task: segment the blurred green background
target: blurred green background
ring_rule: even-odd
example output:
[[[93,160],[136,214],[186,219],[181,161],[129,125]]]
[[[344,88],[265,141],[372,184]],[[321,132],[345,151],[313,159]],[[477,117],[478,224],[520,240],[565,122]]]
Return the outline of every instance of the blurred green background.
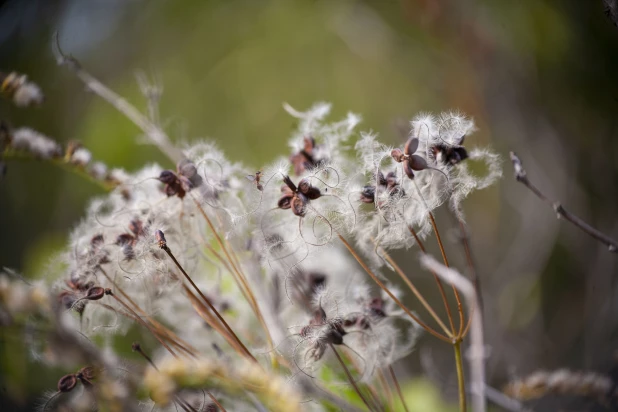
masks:
[[[19,110],[0,100],[0,117],[16,126],[29,126],[60,141],[80,140],[98,160],[132,171],[149,162],[169,163],[154,148],[139,144],[139,130],[96,96],[89,94],[72,74],[55,64],[51,51],[52,33],[57,29],[64,50],[78,58],[87,69],[139,107],[147,108],[134,76],[139,69],[165,87],[160,112],[166,129],[178,142],[204,138],[215,140],[233,160],[243,161],[252,170],[287,152],[287,139],[295,123],[281,108],[284,101],[301,110],[322,100],[334,103],[333,119],[353,110],[363,116],[362,130],[373,130],[392,145],[404,140],[399,130],[418,112],[458,109],[474,117],[480,130],[467,141],[469,146],[491,146],[504,156],[505,177],[495,188],[473,195],[465,205],[484,293],[487,342],[492,349],[488,365],[489,383],[498,387],[510,378],[543,368],[565,367],[609,371],[617,340],[616,257],[576,229],[556,220],[553,212],[513,180],[507,151],[515,149],[539,186],[597,227],[618,236],[618,30],[604,14],[603,1],[529,0],[512,1],[398,0],[126,1],[118,0],[0,1],[0,70],[25,72],[44,89],[47,101],[40,109]],[[71,227],[80,221],[89,198],[103,194],[99,187],[48,164],[33,162],[9,162],[7,175],[0,183],[0,266],[12,267],[30,277],[41,276],[50,257],[64,245]],[[450,349],[427,337],[399,373],[408,377],[422,377],[421,388],[430,381],[449,402],[457,399]],[[55,384],[56,376],[34,378],[29,386],[10,385],[24,400]],[[20,354],[2,353],[2,363],[10,369],[37,370]],[[434,291],[411,254],[396,257],[410,266],[416,281]],[[577,400],[556,400],[564,410],[581,407]],[[454,260],[463,268],[460,249],[452,242]],[[439,220],[448,234],[452,222],[446,213]],[[538,411],[547,406],[539,400]]]

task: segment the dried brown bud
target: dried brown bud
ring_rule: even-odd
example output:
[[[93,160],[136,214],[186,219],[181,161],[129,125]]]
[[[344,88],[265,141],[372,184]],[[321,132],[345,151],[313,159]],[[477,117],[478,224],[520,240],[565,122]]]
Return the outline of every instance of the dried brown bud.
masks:
[[[160,230],[158,228],[155,232],[155,237],[158,243],[158,246],[163,249],[164,248],[168,245],[167,244],[164,233]]]
[[[304,217],[306,213],[306,206],[308,202],[307,197],[301,193],[298,193],[292,198],[291,203],[291,207],[294,214],[300,217]]]
[[[401,150],[397,148],[391,151],[391,156],[395,161],[400,163],[404,160],[405,156]]]
[[[292,181],[289,176],[285,176],[283,179],[284,184],[293,192],[295,192],[298,190],[296,186]]]
[[[116,241],[116,245],[120,246],[129,245],[135,242],[135,237],[132,235],[128,233],[124,233],[117,236]]]
[[[278,202],[278,207],[281,209],[290,209],[291,207],[291,202],[293,198],[293,195],[286,194],[281,197]]]
[[[410,165],[409,160],[408,162],[407,160],[403,162],[403,167],[404,171],[406,174],[410,179],[414,179],[415,176],[412,168]]]
[[[93,247],[97,248],[101,246],[103,244],[104,240],[104,236],[101,234],[97,234],[92,237],[90,242]]]
[[[311,185],[308,179],[305,178],[300,181],[298,186],[298,190],[303,194],[310,200],[314,200],[320,197],[321,193],[319,189],[318,188]]]
[[[361,190],[360,198],[361,202],[366,203],[374,203],[375,201],[375,196],[376,188],[373,186],[364,186],[362,192]]]
[[[176,175],[173,171],[169,170],[163,170],[160,174],[158,180],[162,182],[163,183],[170,185],[175,183],[177,179]]]
[[[58,381],[57,388],[59,392],[65,392],[63,393],[69,392],[76,386],[77,382],[77,378],[74,374],[70,374],[64,376]]]
[[[84,298],[84,299],[91,300],[98,300],[102,298],[105,294],[105,290],[104,288],[99,286],[96,286],[89,289],[87,294]]]
[[[96,372],[94,367],[90,366],[87,366],[82,368],[76,373],[76,377],[81,380],[89,382],[96,377]]]

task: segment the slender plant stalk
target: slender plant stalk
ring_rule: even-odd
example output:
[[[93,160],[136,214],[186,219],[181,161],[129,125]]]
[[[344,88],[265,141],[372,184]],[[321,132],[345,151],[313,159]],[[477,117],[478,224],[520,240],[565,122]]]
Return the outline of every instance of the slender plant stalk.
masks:
[[[196,359],[196,356],[197,349],[176,335],[175,333],[152,317],[147,315],[144,310],[140,308],[132,298],[101,268],[100,269],[101,273],[114,285],[115,290],[121,294],[133,307],[138,314],[147,319],[152,326],[160,335],[178,348],[184,351]]]
[[[398,394],[405,411],[409,412],[408,408],[402,393],[398,380],[394,371],[391,365],[388,366],[388,367],[390,374],[391,377],[395,385]]]
[[[230,345],[236,352],[242,356],[246,356],[245,352],[235,339],[225,330],[221,324],[210,312],[207,306],[195,295],[193,293],[190,288],[183,284],[183,287],[191,303],[198,314],[204,321],[221,335]]]
[[[362,393],[360,389],[354,380],[348,368],[336,349],[333,344],[329,343],[330,347],[335,354],[345,373],[349,381],[361,399],[371,412],[372,408]]]
[[[381,254],[393,268],[398,275],[403,280],[413,293],[434,319],[445,332],[448,336],[455,337],[454,329],[452,333],[448,328],[442,321],[422,295],[416,288],[405,274],[401,269],[385,250],[380,248],[380,252]]]
[[[169,353],[176,358],[178,358],[178,356],[158,335],[139,315],[129,306],[121,299],[110,290],[107,294],[113,298],[129,311],[135,318],[138,322],[148,329]]]
[[[257,363],[257,361],[254,357],[240,340],[234,332],[229,325],[206,296],[202,292],[193,281],[191,278],[177,260],[169,248],[166,244],[162,244],[160,247],[165,251],[192,286],[208,306],[210,309],[217,317],[231,336],[236,340],[243,350],[248,358],[252,360]]]
[[[339,238],[346,247],[350,253],[357,261],[366,272],[378,285],[381,289],[385,291],[402,310],[428,332],[434,336],[446,342],[451,343],[451,339],[449,336],[445,336],[436,331],[421,320],[408,309],[383,283],[364,262],[342,235],[338,234]],[[446,331],[450,334],[447,327]]]
[[[81,177],[90,182],[98,186],[107,192],[112,190],[119,185],[117,183],[112,181],[97,179],[90,175],[86,171],[82,166],[76,165],[66,161],[64,157],[60,158],[38,159],[26,153],[14,150],[8,149],[0,153],[0,154],[4,160],[28,161],[43,160],[61,168],[62,169]]]
[[[103,84],[88,72],[82,68],[81,64],[74,58],[63,53],[59,45],[57,32],[54,35],[54,52],[56,56],[58,64],[65,66],[70,70],[86,85],[88,89],[96,94],[115,108],[124,115],[143,131],[150,140],[155,145],[175,163],[181,160],[183,156],[180,150],[173,145],[165,132],[152,122],[144,115],[126,100]]]
[[[467,410],[466,394],[462,355],[461,350],[461,341],[459,341],[453,345],[455,354],[456,366],[458,383],[459,403],[460,412],[466,412]]]
[[[486,408],[485,389],[485,354],[482,321],[479,311],[474,311],[473,318],[470,329],[470,345],[468,357],[470,368],[470,388],[472,408],[475,412],[485,412]],[[439,263],[430,255],[421,256],[421,262],[424,267],[431,268],[445,281],[457,287],[463,294],[470,308],[479,305],[476,303],[476,293],[472,282],[458,272]],[[462,379],[459,383],[463,382],[463,367],[461,367],[462,371]],[[461,358],[461,352],[455,354]]]
[[[146,327],[160,343],[162,339],[166,341],[170,344],[173,345],[178,349],[183,352],[190,357],[197,359],[197,357],[193,354],[186,348],[184,346],[180,345],[168,336],[156,329],[150,325]],[[142,324],[143,319],[138,315],[134,315],[130,313],[123,310],[117,309],[109,305],[99,302],[98,301],[98,305],[100,305],[106,309],[111,311],[117,313],[145,326],[146,326],[143,322]]]
[[[394,397],[391,389],[389,384],[388,384],[386,376],[383,369],[379,369],[379,373],[378,376],[380,384],[381,387],[385,394],[386,400],[390,409],[390,410],[394,410]]]
[[[436,237],[442,256],[445,266],[449,267],[449,263],[447,257],[441,238],[433,213],[429,212],[430,221]],[[456,300],[457,304],[457,308],[459,316],[459,327],[458,338],[461,338],[465,326],[462,302],[457,289],[455,286],[452,286],[453,290]]]
[[[383,408],[381,404],[376,390],[371,384],[367,383],[367,388],[372,401],[377,410],[382,410]],[[345,357],[353,366],[356,371],[362,374],[362,370],[357,363],[350,354],[347,353],[347,351],[343,350],[343,353]]]
[[[195,196],[191,194],[193,200],[200,213],[206,221],[210,229],[224,253],[233,271],[230,271],[232,274],[241,292],[252,308],[265,333],[268,344],[272,349],[274,346],[273,341],[258,304],[245,277],[237,266],[235,265],[234,260],[227,248],[225,243],[215,228],[211,220]],[[272,350],[270,353],[272,366],[278,368],[278,364],[276,356]],[[233,275],[235,271],[237,277]]]
[[[210,391],[207,391],[207,393],[211,399],[219,409],[222,412],[227,412],[226,410],[221,404],[212,394]]]
[[[514,152],[510,152],[510,156],[514,167],[515,176],[516,180],[524,185],[536,195],[540,199],[552,207],[557,214],[558,218],[562,217],[591,237],[602,243],[608,247],[609,252],[618,253],[618,242],[614,239],[594,228],[577,216],[567,211],[559,201],[552,201],[528,179],[526,170],[524,169],[520,159]]]
[[[437,284],[443,301],[445,306],[446,311],[450,326],[451,326],[452,334],[455,335],[455,327],[449,303],[441,280],[436,274],[432,272]],[[421,250],[423,254],[427,253],[424,245],[415,230],[411,225],[408,225],[408,229],[414,238],[417,244]]]

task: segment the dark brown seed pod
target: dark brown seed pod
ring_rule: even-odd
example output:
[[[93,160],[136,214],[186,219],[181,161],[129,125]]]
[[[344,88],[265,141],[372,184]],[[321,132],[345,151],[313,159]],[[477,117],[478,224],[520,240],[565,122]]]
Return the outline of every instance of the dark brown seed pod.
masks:
[[[83,299],[92,300],[97,300],[102,299],[105,294],[105,290],[104,288],[99,286],[95,286],[90,288],[85,298]]]
[[[169,170],[163,170],[160,174],[158,180],[162,182],[163,183],[170,185],[176,182],[177,178],[177,177],[173,171]]]
[[[303,193],[305,194],[310,190],[311,186],[311,185],[308,179],[305,178],[300,181],[298,185],[298,190]]]
[[[300,181],[298,187],[298,191],[305,195],[308,199],[313,200],[318,199],[321,195],[321,194],[320,190],[316,187],[311,185],[308,179],[305,178]]]
[[[405,155],[410,156],[415,153],[418,148],[419,144],[419,139],[415,137],[410,137],[412,138],[409,138],[404,147],[404,151]]]
[[[116,245],[120,246],[129,245],[133,244],[136,239],[135,238],[135,237],[128,233],[124,233],[117,236],[116,241]]]
[[[418,171],[424,170],[428,167],[427,162],[423,157],[416,155],[411,155],[408,161],[410,164],[410,166],[413,170]]]
[[[306,206],[308,202],[307,198],[301,193],[297,193],[292,199],[291,203],[291,207],[294,214],[300,217],[304,217],[306,213]]]
[[[362,191],[361,192],[360,198],[361,202],[366,203],[374,203],[375,201],[375,196],[376,188],[373,186],[364,186]]]
[[[297,192],[297,187],[292,181],[289,177],[290,176],[285,176],[283,179],[284,184],[293,192]]]
[[[303,192],[307,197],[308,199],[312,200],[319,199],[317,198],[321,197],[321,192],[317,187],[313,186],[312,186],[306,191],[308,192]]]
[[[62,393],[70,392],[76,386],[77,382],[77,378],[75,374],[70,374],[62,377],[58,382],[57,386],[58,392],[64,392]]]
[[[293,195],[284,195],[279,199],[278,203],[278,207],[281,209],[290,209],[291,207],[291,202],[293,198]]]
[[[404,160],[405,156],[401,149],[396,148],[391,151],[391,156],[396,162],[400,163]]]
[[[408,160],[405,160],[403,163],[403,167],[404,171],[406,174],[410,179],[414,179],[415,176],[412,168]]]

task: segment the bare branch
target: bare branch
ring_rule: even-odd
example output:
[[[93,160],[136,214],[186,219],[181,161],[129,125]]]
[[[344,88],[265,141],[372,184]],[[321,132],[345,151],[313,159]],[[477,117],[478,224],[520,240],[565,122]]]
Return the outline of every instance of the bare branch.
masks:
[[[65,66],[70,70],[86,85],[88,89],[95,93],[109,103],[141,129],[155,146],[156,146],[175,163],[179,162],[183,157],[181,151],[172,144],[166,133],[153,123],[136,108],[123,98],[100,82],[100,81],[83,69],[79,62],[74,57],[65,55],[61,50],[58,39],[58,33],[55,33],[53,50],[59,65]]]
[[[526,172],[519,158],[514,152],[510,152],[510,156],[513,163],[515,175],[515,179],[519,182],[523,184],[529,189],[538,197],[553,208],[556,213],[558,218],[562,217],[593,238],[606,245],[611,253],[618,253],[618,242],[588,224],[577,216],[567,211],[560,202],[551,200],[533,184],[529,180]]]
[[[470,369],[471,383],[470,388],[472,403],[472,410],[476,412],[486,412],[485,391],[485,372],[484,363],[485,355],[481,311],[472,309],[479,306],[478,300],[473,283],[455,270],[445,266],[437,261],[431,256],[423,253],[420,257],[420,261],[423,266],[436,274],[445,281],[460,290],[464,296],[471,311],[472,315],[472,321],[470,329],[470,348],[468,356],[470,364]]]

